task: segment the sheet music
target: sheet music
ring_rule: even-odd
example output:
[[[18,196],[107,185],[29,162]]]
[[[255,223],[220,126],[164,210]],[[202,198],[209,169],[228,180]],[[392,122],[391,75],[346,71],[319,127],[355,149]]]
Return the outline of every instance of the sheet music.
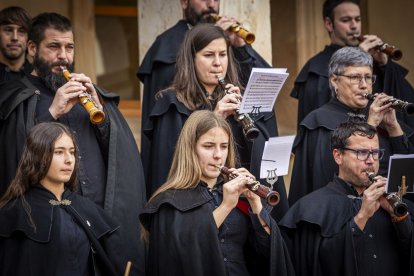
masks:
[[[407,193],[414,193],[414,174],[412,168],[414,168],[414,154],[395,154],[389,157],[389,161],[387,178],[386,189],[387,192],[396,192],[401,184],[401,175],[406,175],[406,181]]]
[[[272,111],[277,97],[286,80],[289,75],[286,68],[253,68],[241,103],[240,113],[253,113],[268,112]]]
[[[260,178],[266,178],[270,172],[275,170],[275,173],[279,176],[287,175],[288,173],[291,151],[293,144],[295,136],[283,136],[281,137],[271,137],[265,144],[261,163]]]

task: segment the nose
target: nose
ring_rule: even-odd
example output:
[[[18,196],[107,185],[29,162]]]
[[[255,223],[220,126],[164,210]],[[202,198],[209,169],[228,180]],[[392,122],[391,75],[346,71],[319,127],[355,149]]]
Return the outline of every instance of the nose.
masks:
[[[216,55],[215,56],[213,63],[214,66],[221,66],[221,62],[220,57],[218,54]]]
[[[372,164],[376,162],[375,161],[373,157],[373,153],[371,152],[370,152],[367,159],[364,161],[368,164]]]
[[[63,60],[68,61],[68,58],[67,53],[65,47],[61,47],[58,52],[57,54],[57,58],[60,60]]]
[[[222,158],[223,154],[223,150],[220,148],[216,148],[214,151],[213,156],[215,159],[219,159]]]
[[[207,2],[207,7],[210,8],[214,8],[214,3],[215,5],[216,0],[209,0],[205,1]]]
[[[14,29],[12,33],[12,40],[16,40],[14,41],[18,40],[18,30],[16,29]]]
[[[69,153],[65,153],[65,163],[67,164],[71,164],[75,161],[75,157],[73,153],[67,152]]]

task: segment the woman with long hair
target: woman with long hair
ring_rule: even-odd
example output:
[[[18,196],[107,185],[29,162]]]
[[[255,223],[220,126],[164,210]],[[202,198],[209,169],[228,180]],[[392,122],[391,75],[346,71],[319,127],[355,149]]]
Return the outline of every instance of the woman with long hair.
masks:
[[[156,97],[156,102],[147,121],[143,123],[143,134],[142,139],[148,139],[150,146],[142,149],[142,156],[146,181],[148,197],[166,181],[168,173],[171,167],[174,150],[181,130],[188,117],[196,110],[211,110],[216,114],[228,120],[237,146],[238,166],[245,167],[254,175],[259,178],[262,155],[265,141],[272,136],[277,136],[276,120],[273,112],[261,113],[253,118],[257,131],[258,136],[252,141],[245,137],[243,128],[234,118],[240,105],[242,90],[239,80],[238,65],[233,55],[229,40],[225,32],[220,27],[209,24],[199,24],[188,31],[178,53],[176,67],[176,75],[171,86],[159,92]],[[288,208],[286,192],[282,176],[275,185],[275,189],[281,194],[281,203],[275,208],[276,217],[280,218]],[[219,86],[219,79],[223,79],[225,84]]]
[[[141,222],[147,233],[145,237],[149,244],[148,275],[294,275],[287,250],[275,221],[271,218],[269,208],[262,204],[260,197],[247,189],[246,184],[255,178],[246,168],[234,169],[236,163],[233,137],[230,126],[224,118],[211,111],[194,111],[185,123],[179,137],[167,181],[154,193],[140,217]],[[230,180],[220,173],[220,166],[226,166],[235,177]]]
[[[105,251],[105,244],[111,242],[110,236],[118,228],[109,216],[105,214],[103,210],[90,200],[75,193],[77,185],[77,147],[73,136],[67,127],[59,123],[39,123],[31,129],[26,141],[16,175],[5,194],[0,200],[0,275],[94,275],[100,271],[105,271],[106,275],[117,275],[115,268],[110,260],[109,253]]]

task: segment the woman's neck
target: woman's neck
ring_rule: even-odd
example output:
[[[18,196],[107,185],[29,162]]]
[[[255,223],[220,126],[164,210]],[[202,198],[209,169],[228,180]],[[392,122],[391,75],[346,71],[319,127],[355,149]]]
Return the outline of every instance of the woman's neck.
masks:
[[[49,191],[54,194],[57,200],[60,201],[62,200],[62,195],[64,191],[64,183],[59,184],[46,182],[47,181],[40,181],[40,183],[43,187]]]

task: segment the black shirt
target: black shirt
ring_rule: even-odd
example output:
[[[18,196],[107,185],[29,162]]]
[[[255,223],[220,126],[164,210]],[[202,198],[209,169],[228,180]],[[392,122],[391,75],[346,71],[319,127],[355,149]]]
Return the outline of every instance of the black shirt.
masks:
[[[104,121],[98,125],[94,125],[90,123],[89,116],[81,104],[77,104],[68,112],[56,120],[66,125],[70,128],[77,141],[79,149],[78,153],[79,165],[79,173],[78,177],[80,186],[79,190],[81,194],[85,196],[103,208],[105,190],[106,176],[107,171],[105,157],[106,153],[103,149],[108,144],[109,136],[109,120],[107,116]],[[36,109],[36,119],[37,123],[44,122],[55,121],[48,109],[52,103],[55,93],[46,87],[45,83],[41,78],[30,75],[28,77],[32,84],[39,89],[40,96]]]

